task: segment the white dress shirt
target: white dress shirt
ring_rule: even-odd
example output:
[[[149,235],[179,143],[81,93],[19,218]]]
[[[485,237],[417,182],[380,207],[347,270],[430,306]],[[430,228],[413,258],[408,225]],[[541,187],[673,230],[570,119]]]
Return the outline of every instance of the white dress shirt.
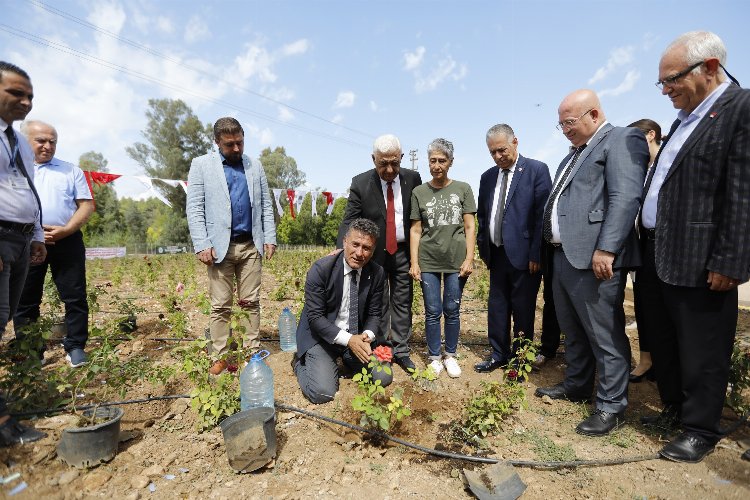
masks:
[[[14,152],[10,148],[9,142],[5,132],[8,124],[0,118],[0,220],[19,223],[37,223],[31,240],[40,242],[44,242],[44,235],[39,218],[39,206],[30,186],[29,182],[17,166],[11,163],[11,158]],[[15,132],[18,152],[29,176],[33,183],[34,177],[34,158],[33,153],[26,139],[22,134]]]
[[[498,214],[498,206],[502,198],[501,188],[504,174],[502,169],[498,167],[499,171],[495,188],[493,192],[493,202],[491,210],[489,225],[490,233],[490,239],[491,243],[497,246],[500,243],[495,241],[495,233],[494,229],[496,226],[496,218]],[[505,195],[505,202],[507,205],[508,195],[512,182],[518,159],[517,157],[516,160],[510,168],[509,170]]]
[[[351,280],[350,273],[358,273],[357,280],[358,287],[360,285],[361,271],[352,269],[348,264],[343,256],[343,274],[344,272],[342,302],[337,316],[334,322],[334,324],[341,329],[334,339],[334,343],[343,346],[347,346],[349,341],[353,334],[347,331],[349,327],[350,291],[350,282]],[[361,333],[367,333],[371,342],[375,337],[374,332],[366,330]]]
[[[399,244],[405,242],[405,234],[403,222],[404,218],[403,213],[403,204],[401,192],[400,175],[397,175],[393,181],[392,186],[394,197],[395,218],[396,232],[396,239]],[[381,178],[380,180],[384,198],[386,208],[387,210],[387,182]]]
[[[727,81],[721,84],[689,114],[680,109],[677,116],[681,123],[672,134],[660,153],[658,163],[653,167],[654,171],[650,187],[644,201],[641,218],[644,227],[651,229],[655,228],[656,222],[658,198],[659,192],[677,154],[704,116],[724,92],[731,83]]]

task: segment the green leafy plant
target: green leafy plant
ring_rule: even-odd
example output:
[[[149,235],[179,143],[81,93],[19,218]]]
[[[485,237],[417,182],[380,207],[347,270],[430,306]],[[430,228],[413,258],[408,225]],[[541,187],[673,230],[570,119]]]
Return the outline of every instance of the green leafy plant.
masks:
[[[514,382],[481,382],[481,389],[470,401],[465,410],[465,416],[460,429],[460,438],[464,440],[473,441],[501,431],[504,419],[511,415],[525,403],[526,392],[522,386]]]
[[[515,351],[515,355],[510,361],[505,371],[506,378],[510,381],[518,381],[523,380],[524,382],[528,380],[528,376],[531,372],[539,349],[539,344],[525,337],[524,338],[522,332],[514,343],[517,347]]]
[[[401,421],[405,417],[411,415],[411,410],[403,403],[403,389],[399,388],[394,390],[392,396],[387,396],[381,380],[373,380],[371,371],[383,371],[388,374],[392,373],[390,367],[383,364],[372,354],[370,363],[358,373],[353,376],[353,380],[358,383],[358,392],[352,400],[352,406],[354,410],[362,413],[360,426],[387,431],[397,422]]]
[[[424,370],[414,369],[410,368],[408,371],[412,380],[423,390],[428,391],[435,390],[437,377],[432,367],[428,365]]]
[[[726,400],[726,404],[739,415],[744,415],[750,413],[750,398],[747,393],[750,388],[750,351],[746,347],[744,350],[740,344],[741,340],[737,339],[734,346],[730,364],[729,381],[729,389]]]

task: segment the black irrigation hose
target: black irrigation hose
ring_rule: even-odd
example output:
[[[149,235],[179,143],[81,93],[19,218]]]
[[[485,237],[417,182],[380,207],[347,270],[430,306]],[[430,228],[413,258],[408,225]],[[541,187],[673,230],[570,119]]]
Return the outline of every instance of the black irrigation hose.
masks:
[[[546,469],[571,468],[585,466],[602,466],[619,465],[649,460],[660,459],[658,454],[635,456],[616,459],[592,459],[586,460],[550,461],[504,460],[450,452],[424,447],[387,434],[326,416],[307,410],[280,403],[274,404],[277,409],[299,413],[306,416],[342,426],[383,439],[391,441],[427,454],[444,458],[491,464],[502,462],[519,467],[539,468]],[[74,407],[77,411],[103,407],[142,403],[151,401],[189,398],[191,396],[184,394],[178,395],[169,395],[94,404]],[[13,413],[12,416],[32,416],[69,411],[74,408],[72,406],[29,412]],[[731,434],[747,421],[749,415],[745,415],[724,432],[724,436]]]
[[[160,400],[170,400],[175,399],[190,398],[191,395],[183,394],[181,395],[175,395],[155,396],[144,398],[110,402],[106,402],[98,404],[94,404],[75,406],[69,406],[57,408],[51,408],[43,410],[15,413],[11,413],[12,416],[30,416],[43,415],[66,412],[69,411],[83,411],[98,407],[106,407],[142,403]]]

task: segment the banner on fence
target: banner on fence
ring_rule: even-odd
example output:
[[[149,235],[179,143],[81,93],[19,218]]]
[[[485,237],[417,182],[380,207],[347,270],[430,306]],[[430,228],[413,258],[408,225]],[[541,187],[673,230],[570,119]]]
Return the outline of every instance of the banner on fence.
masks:
[[[86,259],[107,259],[119,257],[124,257],[126,254],[126,247],[91,247],[86,249]]]

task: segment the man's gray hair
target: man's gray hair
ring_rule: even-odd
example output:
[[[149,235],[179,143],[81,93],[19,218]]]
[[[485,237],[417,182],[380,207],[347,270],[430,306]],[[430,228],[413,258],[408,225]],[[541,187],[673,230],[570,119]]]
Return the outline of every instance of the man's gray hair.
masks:
[[[29,128],[36,126],[43,126],[51,128],[54,132],[55,136],[59,135],[58,134],[54,126],[42,121],[38,120],[24,120],[19,127],[21,134],[28,138],[29,134]]]
[[[449,160],[453,161],[453,155],[454,149],[453,144],[449,141],[443,138],[437,138],[430,143],[427,148],[428,156],[435,152],[439,152],[445,154]]]
[[[356,231],[360,232],[377,240],[379,236],[379,229],[377,225],[372,220],[364,218],[359,218],[354,220],[350,223],[345,236],[348,237],[352,231]]]
[[[505,124],[496,124],[489,129],[486,134],[486,141],[489,141],[490,138],[499,135],[505,135],[509,142],[515,137],[514,131],[509,125]]]
[[[395,135],[391,134],[382,135],[375,139],[373,146],[373,153],[380,153],[382,154],[397,150],[400,152],[402,151],[400,141]]]
[[[681,35],[670,44],[661,56],[665,55],[673,49],[682,46],[686,47],[686,64],[692,65],[710,58],[717,58],[722,66],[726,64],[726,49],[724,43],[715,33],[704,31],[691,31]],[[719,82],[725,79],[723,72],[719,72]],[[702,65],[692,71],[697,72],[702,71]]]

